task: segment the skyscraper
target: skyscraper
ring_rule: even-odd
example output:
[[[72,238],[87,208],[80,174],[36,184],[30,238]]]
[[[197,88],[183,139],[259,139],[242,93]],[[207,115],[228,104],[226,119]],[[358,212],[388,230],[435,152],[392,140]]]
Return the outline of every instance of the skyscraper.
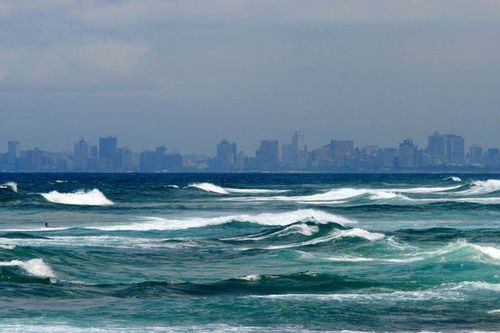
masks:
[[[399,146],[399,167],[402,168],[412,168],[416,167],[417,154],[418,148],[413,142],[411,139],[405,139]]]
[[[334,162],[334,166],[338,167],[342,167],[346,166],[347,160],[352,156],[354,148],[354,142],[350,140],[331,140],[330,147],[331,152],[333,161]]]
[[[427,151],[431,157],[432,165],[438,166],[439,165],[444,164],[445,160],[445,137],[438,132],[436,132],[429,136],[428,135],[428,140]]]
[[[8,144],[7,159],[7,163],[10,165],[8,166],[14,167],[17,159],[19,158],[19,142],[17,141],[9,141]]]
[[[462,165],[464,162],[465,149],[464,148],[465,145],[463,137],[457,135],[451,134],[447,134],[449,135],[445,135],[445,152],[446,162],[449,164],[458,165]]]
[[[262,140],[259,148],[256,153],[255,167],[259,169],[266,169],[270,170],[275,169],[279,167],[279,144],[278,140]]]
[[[81,140],[74,145],[74,166],[76,170],[84,170],[88,169],[89,150],[89,146],[87,142],[85,141],[83,137],[82,136]]]
[[[236,166],[237,151],[237,147],[236,143],[230,143],[227,139],[223,139],[222,141],[217,144],[217,149],[216,156],[217,164],[218,168],[225,170],[231,169]]]
[[[115,137],[101,137],[99,140],[99,157],[104,160],[104,164],[107,170],[112,169],[113,159],[114,153],[117,149],[117,138]]]
[[[470,160],[469,162],[473,164],[482,164],[483,162],[483,154],[482,147],[478,145],[472,145],[470,148]]]

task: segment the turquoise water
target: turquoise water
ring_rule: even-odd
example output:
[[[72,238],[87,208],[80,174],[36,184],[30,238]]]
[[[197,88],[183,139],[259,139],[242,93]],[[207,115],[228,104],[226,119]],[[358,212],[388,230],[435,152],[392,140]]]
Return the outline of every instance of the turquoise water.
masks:
[[[2,174],[0,178],[0,331],[105,331],[265,332],[300,331],[494,331],[500,328],[500,177],[492,175],[402,175],[301,175],[233,174],[225,175],[183,174],[140,175],[92,174]]]

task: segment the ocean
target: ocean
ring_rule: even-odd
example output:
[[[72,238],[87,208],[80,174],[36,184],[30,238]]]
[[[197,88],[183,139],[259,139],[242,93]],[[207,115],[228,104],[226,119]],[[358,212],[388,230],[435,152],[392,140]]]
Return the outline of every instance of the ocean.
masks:
[[[500,179],[499,175],[381,174],[344,175],[336,174],[0,174],[0,332],[317,332],[321,331],[420,332],[500,331]]]

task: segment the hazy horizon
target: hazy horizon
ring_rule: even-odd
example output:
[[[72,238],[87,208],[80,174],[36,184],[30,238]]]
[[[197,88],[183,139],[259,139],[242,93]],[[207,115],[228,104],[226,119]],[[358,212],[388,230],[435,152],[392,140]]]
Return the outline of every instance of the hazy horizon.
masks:
[[[0,1],[0,152],[8,140],[19,140],[23,148],[38,147],[49,150],[69,150],[81,136],[94,143],[102,136],[118,136],[120,145],[139,150],[160,145],[186,153],[213,153],[217,142],[224,138],[237,142],[240,150],[253,153],[262,139],[276,139],[287,143],[295,130],[302,130],[308,147],[315,148],[333,139],[353,139],[357,146],[373,144],[392,147],[408,136],[421,146],[433,131],[463,135],[467,145],[500,146],[499,124],[500,116],[500,3],[495,1],[448,1],[432,2],[410,1],[273,1],[260,2],[246,1],[91,1],[83,3],[75,0]]]

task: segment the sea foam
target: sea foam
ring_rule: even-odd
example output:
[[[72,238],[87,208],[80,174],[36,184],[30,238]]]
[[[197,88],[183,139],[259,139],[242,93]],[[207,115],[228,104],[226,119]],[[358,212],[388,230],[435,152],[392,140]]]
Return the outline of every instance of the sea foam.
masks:
[[[232,194],[230,193],[239,194],[255,194],[274,193],[278,193],[287,192],[287,190],[283,190],[261,189],[251,189],[231,188],[227,188],[216,185],[211,183],[206,182],[204,183],[198,183],[190,184],[188,187],[196,188],[208,192],[222,194]]]
[[[138,230],[142,231],[153,230],[175,230],[204,227],[208,226],[225,224],[231,222],[245,222],[263,225],[278,226],[284,226],[303,221],[313,221],[320,224],[334,223],[343,224],[355,223],[355,221],[336,215],[317,210],[307,209],[293,211],[280,213],[264,213],[252,215],[248,214],[211,217],[195,217],[183,219],[170,219],[158,217],[145,217],[143,222],[134,223],[123,225],[97,226],[92,228],[96,229],[109,231],[120,230]]]
[[[0,262],[0,266],[17,266],[21,268],[31,275],[41,277],[55,278],[56,276],[51,267],[44,262],[43,259],[37,258],[36,259],[26,260],[28,261],[15,260]]]
[[[94,189],[90,191],[85,191],[81,190],[76,192],[70,193],[61,193],[57,191],[52,191],[48,193],[40,193],[47,201],[60,204],[73,205],[85,205],[98,206],[111,205],[114,203],[107,198],[99,189]]]
[[[449,176],[451,177],[447,177],[442,180],[449,181],[460,182],[463,180],[459,177],[455,176]]]
[[[12,191],[17,193],[18,191],[18,184],[15,182],[8,182],[0,186],[0,188],[4,188],[5,189],[10,188]]]
[[[500,191],[500,180],[494,179],[489,179],[485,181],[473,181],[470,188],[463,191],[457,192],[457,194],[464,195],[481,195],[488,194]]]

